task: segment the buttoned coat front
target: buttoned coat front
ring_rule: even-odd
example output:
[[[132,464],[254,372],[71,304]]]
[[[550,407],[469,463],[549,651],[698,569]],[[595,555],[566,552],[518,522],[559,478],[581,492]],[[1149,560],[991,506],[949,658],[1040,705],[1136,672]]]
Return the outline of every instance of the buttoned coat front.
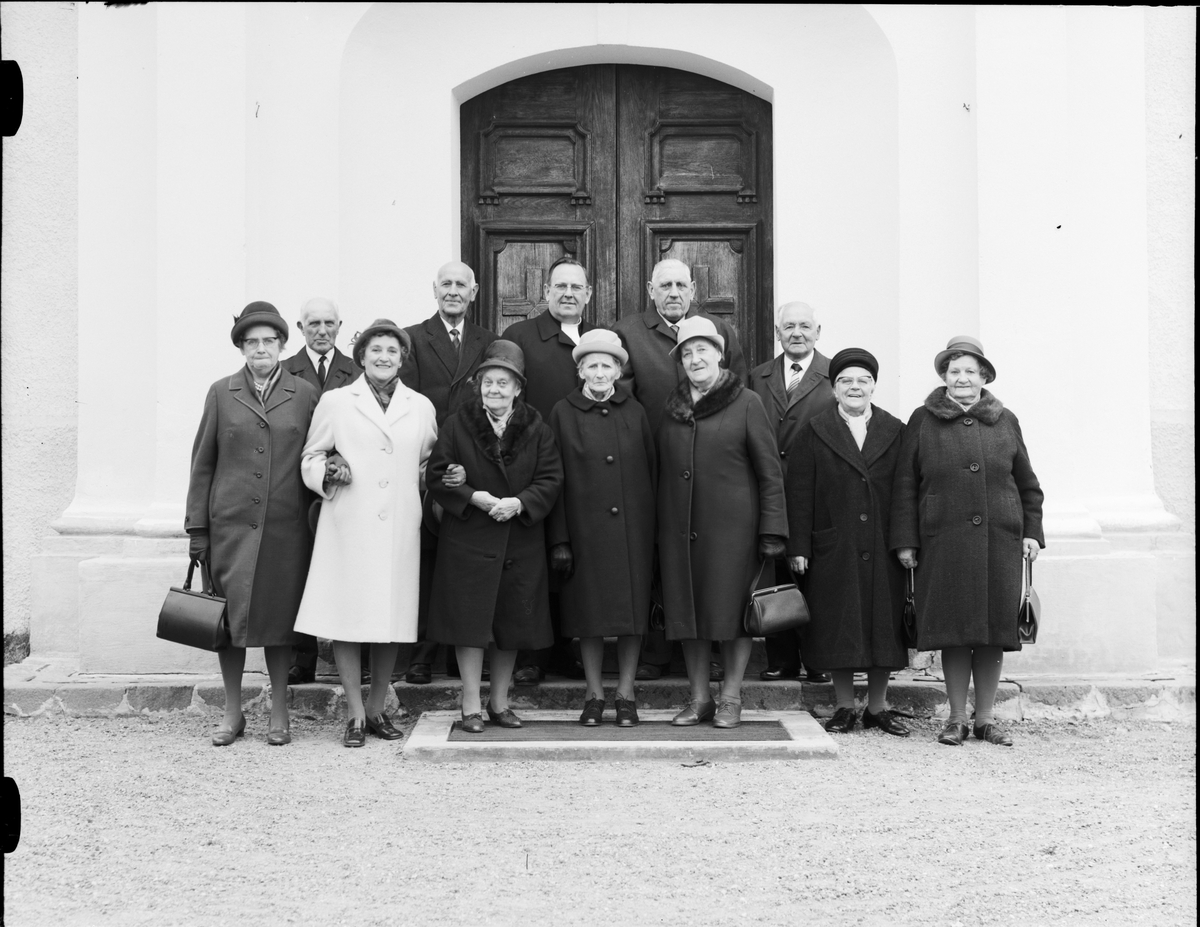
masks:
[[[549,646],[553,639],[550,620],[544,522],[556,500],[563,484],[562,462],[551,431],[536,410],[518,398],[502,439],[496,437],[478,395],[470,397],[446,420],[430,460],[427,477],[431,496],[444,510],[440,527],[429,619],[429,638],[448,645],[484,648],[494,642],[501,650],[536,649]],[[475,491],[487,491],[497,498],[516,497],[522,502],[522,512],[500,523],[470,502]],[[451,462],[465,467],[466,484],[454,488],[443,486],[442,479]]]
[[[821,669],[903,668],[908,662],[901,629],[905,577],[896,555],[887,548],[893,482],[905,426],[892,415],[872,404],[865,441],[861,451],[836,406],[812,418],[796,437],[785,481],[789,531],[788,555],[808,558],[804,589],[812,620],[801,632],[801,644],[807,665]]]
[[[693,407],[688,382],[682,383],[671,393],[657,438],[659,464],[658,505],[658,537],[666,619],[666,634],[669,639],[725,640],[746,635],[742,623],[750,585],[759,569],[758,544],[760,534],[788,536],[783,480],[773,431],[760,399],[728,371],[722,371],[720,381]]]
[[[284,368],[295,376],[304,380],[317,389],[319,395],[352,383],[362,375],[362,371],[351,358],[335,347],[331,353],[332,357],[327,364],[326,377],[322,384],[306,350],[302,349],[292,356],[282,361]]]
[[[300,463],[306,434],[319,396],[313,387],[282,369],[264,407],[259,403],[248,371],[244,367],[210,386],[193,447],[184,526],[190,534],[208,532],[210,572],[216,593],[225,597],[232,642],[235,647],[290,646],[294,622],[304,589],[312,547],[306,512],[313,497],[300,478]]]
[[[836,402],[828,375],[829,359],[814,349],[812,359],[791,395],[787,395],[785,373],[786,355],[781,355],[757,367],[752,371],[748,385],[759,395],[776,431],[776,440],[785,477],[788,471],[788,455],[795,439],[809,420],[835,407]]]
[[[564,487],[547,523],[547,544],[571,544],[575,570],[562,584],[562,635],[567,638],[639,635],[647,631],[655,533],[655,485],[657,478],[655,445],[644,411],[623,383],[617,383],[610,399],[597,403],[577,388],[553,408],[549,423],[563,460]]]
[[[461,349],[456,351],[440,315],[436,312],[430,319],[404,329],[412,338],[412,352],[401,367],[401,379],[409,388],[427,397],[434,404],[439,428],[464,395],[469,378],[473,376],[487,346],[498,338],[493,332],[465,319],[461,327]]]
[[[645,409],[652,431],[656,436],[663,419],[667,399],[678,384],[687,380],[682,367],[670,352],[676,345],[676,335],[655,308],[642,313],[623,317],[613,326],[630,356],[623,369],[622,379],[631,389],[633,395]],[[694,305],[687,314],[688,318],[698,316],[710,319],[725,340],[722,366],[732,371],[744,385],[747,380],[747,365],[735,331],[724,319],[699,311]]]
[[[548,310],[535,317],[516,323],[505,329],[502,337],[515,343],[521,348],[524,355],[526,383],[522,398],[539,412],[544,422],[548,420],[554,405],[574,390],[579,383],[578,366],[571,356],[576,343],[563,331],[559,323]],[[579,326],[579,335],[596,327],[583,320]]]
[[[305,483],[324,499],[318,524],[309,577],[296,624],[296,631],[333,640],[367,642],[411,642],[417,639],[421,500],[420,493],[425,467],[437,435],[433,404],[399,382],[384,412],[363,376],[347,386],[324,394],[316,408],[304,448],[302,471]],[[351,483],[346,486],[323,488],[327,455],[335,446],[351,470]]]
[[[1017,419],[986,388],[970,411],[965,411],[939,386],[911,416],[904,435],[894,484],[890,548],[917,548],[916,591],[917,645],[922,651],[963,646],[999,646],[1006,650],[1018,650],[1017,621],[1023,576],[1023,538],[1029,537],[1045,547],[1042,526],[1043,494],[1030,462]]]

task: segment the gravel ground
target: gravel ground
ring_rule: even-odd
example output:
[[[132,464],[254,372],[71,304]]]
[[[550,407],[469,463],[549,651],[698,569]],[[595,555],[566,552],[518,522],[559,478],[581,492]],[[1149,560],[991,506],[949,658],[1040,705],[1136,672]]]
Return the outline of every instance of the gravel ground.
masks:
[[[957,749],[935,743],[936,722],[917,722],[914,736],[904,741],[873,731],[837,736],[839,759],[686,766],[673,762],[425,765],[403,759],[399,746],[371,739],[360,751],[340,747],[341,724],[295,720],[291,747],[267,748],[265,718],[251,719],[247,738],[224,750],[207,745],[214,720],[185,715],[155,719],[4,719],[4,774],[15,778],[22,792],[23,828],[20,847],[4,860],[5,925],[389,925],[531,924],[564,925],[727,924],[920,925],[1191,925],[1197,923],[1195,724],[1029,722],[1010,726],[1018,746],[1010,750],[972,742]]]

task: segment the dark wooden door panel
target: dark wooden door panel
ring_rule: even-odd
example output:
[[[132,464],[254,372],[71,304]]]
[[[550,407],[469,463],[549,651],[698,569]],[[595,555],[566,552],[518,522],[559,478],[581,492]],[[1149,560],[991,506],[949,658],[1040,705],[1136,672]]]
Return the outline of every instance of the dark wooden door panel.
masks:
[[[478,252],[484,258],[477,266],[481,294],[476,302],[479,323],[500,335],[513,322],[538,315],[547,308],[543,297],[546,269],[563,255],[570,254],[586,266],[594,265],[592,225],[588,224],[536,221],[488,220],[480,223]]]

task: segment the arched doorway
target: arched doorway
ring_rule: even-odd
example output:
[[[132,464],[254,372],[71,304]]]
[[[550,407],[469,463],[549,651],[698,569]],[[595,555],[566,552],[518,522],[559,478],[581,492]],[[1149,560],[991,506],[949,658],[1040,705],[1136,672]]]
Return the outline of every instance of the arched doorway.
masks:
[[[657,260],[676,257],[692,267],[700,305],[734,325],[749,356],[757,361],[772,356],[772,113],[770,104],[737,88],[697,74],[666,68],[625,65],[596,65],[544,72],[503,84],[464,103],[461,108],[462,256],[477,271],[481,289],[476,305],[480,323],[500,333],[510,324],[541,312],[544,269],[568,251],[587,266],[595,289],[589,317],[602,326],[649,307],[644,284]]]

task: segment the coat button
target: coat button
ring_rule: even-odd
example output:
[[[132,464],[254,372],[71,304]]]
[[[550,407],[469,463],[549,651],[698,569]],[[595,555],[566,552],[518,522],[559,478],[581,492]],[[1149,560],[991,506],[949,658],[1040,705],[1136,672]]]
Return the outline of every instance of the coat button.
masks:
[[[393,451],[391,447],[386,447],[382,449],[385,453],[389,454],[393,453]]]
[[[787,452],[785,451],[781,451],[780,453],[780,457],[782,458],[786,458],[787,454]]]
[[[682,477],[686,480],[690,480],[690,471],[686,470],[685,469],[682,473]]]
[[[264,453],[265,451],[264,447],[261,446],[257,448],[257,452],[260,453]]]
[[[610,455],[606,457],[606,462],[610,464],[614,462],[614,456]]]
[[[386,520],[387,518],[387,513],[385,512],[380,512],[378,516],[380,520]]]
[[[975,525],[980,525],[982,522],[982,518],[977,515],[972,518],[972,523]]]
[[[860,521],[865,522],[868,520],[868,516],[866,513],[862,513],[859,517],[860,517]]]
[[[689,538],[691,541],[695,541],[697,538],[697,533],[694,532],[690,533]]]
[[[510,569],[513,565],[513,560],[509,559],[503,562],[503,569]]]
[[[978,463],[971,463],[969,469],[973,472],[978,472],[980,468]]]
[[[861,559],[864,561],[870,561],[870,552],[861,552]]]
[[[262,473],[260,472],[256,472],[255,475],[256,478],[262,478]]]
[[[964,425],[968,426],[973,425],[974,421],[973,419],[968,417],[964,419]]]
[[[257,523],[251,523],[250,526],[253,529],[257,529],[258,525]]]
[[[266,427],[266,423],[261,421],[258,423],[260,428],[264,428]]]
[[[603,408],[600,410],[603,417],[608,415],[610,410],[606,408]]]
[[[260,503],[260,499],[259,497],[255,497],[254,496],[253,501],[256,505]]]
[[[388,485],[388,481],[386,480],[380,480],[379,483],[380,488],[386,488]]]
[[[619,511],[618,507],[612,507],[610,511],[612,515],[616,516],[619,512]]]

